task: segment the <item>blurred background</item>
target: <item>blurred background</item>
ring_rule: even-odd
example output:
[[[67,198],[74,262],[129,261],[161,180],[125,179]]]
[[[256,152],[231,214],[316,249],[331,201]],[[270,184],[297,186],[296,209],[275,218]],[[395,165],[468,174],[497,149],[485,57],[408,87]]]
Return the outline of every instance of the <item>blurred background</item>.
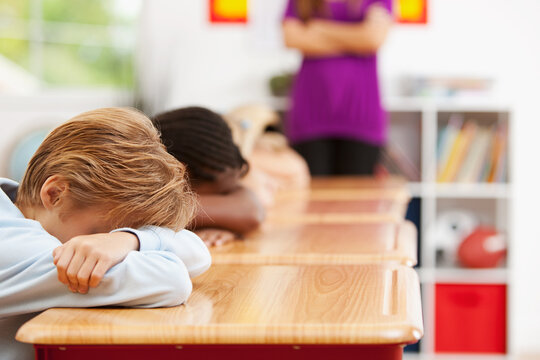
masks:
[[[389,139],[378,171],[406,176],[414,197],[407,216],[419,226],[419,272],[422,285],[426,334],[419,347],[410,349],[409,357],[469,358],[482,354],[494,359],[540,354],[540,284],[539,280],[540,232],[537,217],[540,200],[540,171],[536,160],[540,149],[540,40],[540,0],[394,0],[395,24],[378,57],[383,99],[390,121]],[[280,25],[286,0],[0,0],[0,176],[19,179],[29,158],[49,129],[83,111],[104,106],[137,106],[150,116],[162,111],[188,105],[201,105],[222,113],[242,104],[266,104],[282,114],[289,108],[288,90],[302,58],[298,52],[284,48]],[[483,225],[500,236],[501,241],[493,246],[507,250],[507,256],[479,265],[458,262],[458,249],[474,228]],[[453,140],[461,135],[470,138],[468,146],[452,156]]]

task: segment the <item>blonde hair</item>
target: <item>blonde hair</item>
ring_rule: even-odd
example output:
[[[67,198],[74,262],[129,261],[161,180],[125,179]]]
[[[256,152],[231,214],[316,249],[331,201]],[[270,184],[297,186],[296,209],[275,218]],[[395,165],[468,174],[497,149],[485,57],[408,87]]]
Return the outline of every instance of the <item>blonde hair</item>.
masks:
[[[80,114],[55,129],[47,136],[30,161],[20,186],[17,197],[17,205],[32,206],[41,205],[40,190],[47,178],[54,175],[60,176],[67,181],[70,198],[77,207],[100,205],[107,209],[106,217],[114,227],[140,227],[146,225],[162,226],[177,230],[185,227],[194,216],[196,208],[196,200],[189,186],[185,166],[168,153],[160,139],[159,133],[150,120],[142,113],[134,109],[124,108],[102,108]]]

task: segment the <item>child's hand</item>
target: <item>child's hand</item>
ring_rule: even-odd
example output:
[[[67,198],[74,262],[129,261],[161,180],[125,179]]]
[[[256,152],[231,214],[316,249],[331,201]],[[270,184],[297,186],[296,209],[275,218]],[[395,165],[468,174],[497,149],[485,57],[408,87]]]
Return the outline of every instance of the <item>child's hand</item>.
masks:
[[[88,291],[89,287],[97,287],[105,274],[110,268],[119,263],[125,258],[130,251],[139,249],[138,238],[133,234],[126,232],[115,232],[113,233],[107,233],[77,236],[68,241],[61,246],[57,247],[53,252],[54,263],[57,268],[59,281],[67,285],[72,292],[78,292],[85,295]]]
[[[233,241],[236,239],[236,235],[232,232],[227,230],[222,229],[210,228],[202,229],[195,231],[195,232],[203,241],[208,247],[216,246],[220,246]]]

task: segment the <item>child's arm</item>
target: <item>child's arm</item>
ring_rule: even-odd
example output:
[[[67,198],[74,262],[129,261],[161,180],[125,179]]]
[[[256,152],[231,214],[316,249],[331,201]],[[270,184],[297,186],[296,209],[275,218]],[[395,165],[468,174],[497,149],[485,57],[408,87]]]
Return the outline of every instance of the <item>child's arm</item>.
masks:
[[[177,256],[185,265],[188,272],[191,278],[195,277],[205,272],[211,266],[211,256],[207,248],[201,239],[194,233],[188,230],[182,230],[179,232],[175,232],[171,229],[153,226],[147,226],[136,230],[127,228],[114,230],[114,232],[121,231],[125,231],[133,233],[139,238],[141,251],[143,251],[157,247],[161,250],[171,252]]]
[[[137,236],[128,232],[116,232],[111,234],[106,233],[78,236],[70,240],[61,246],[57,247],[53,252],[53,261],[57,268],[58,276],[59,281],[67,285],[72,292],[77,292],[84,294],[88,292],[89,287],[97,287],[100,282],[107,271],[115,265],[123,261],[130,251],[139,250],[139,242]]]
[[[233,241],[237,239],[237,235],[228,230],[212,228],[201,229],[196,231],[196,233],[201,239],[207,247],[217,246],[221,246]]]
[[[264,209],[252,191],[242,186],[232,192],[223,195],[219,194],[200,194],[199,199],[201,209],[192,224],[196,229],[207,228],[222,228],[243,235],[258,228],[264,219]]]
[[[197,276],[208,269],[212,260],[207,249],[196,235],[186,230],[176,233],[172,230],[153,226],[148,226],[138,230],[127,228],[119,229],[107,234],[94,234],[75,237],[53,251],[54,263],[57,268],[59,281],[67,285],[72,292],[87,293],[89,287],[97,287],[105,274],[110,268],[124,260],[128,253],[133,250],[154,248],[159,250],[170,251],[180,258],[185,265],[191,277]]]
[[[0,231],[0,248],[4,249],[0,254],[0,317],[40,311],[52,307],[87,307],[111,305],[148,307],[173,306],[184,302],[191,292],[192,286],[187,266],[173,251],[177,252],[189,262],[193,273],[204,271],[208,267],[209,259],[206,248],[199,239],[199,245],[195,245],[193,240],[198,239],[194,234],[184,232],[176,233],[162,229],[172,235],[165,239],[161,229],[134,230],[141,243],[141,251],[131,251],[122,261],[107,272],[98,287],[92,289],[85,295],[70,292],[67,287],[58,280],[56,267],[53,262],[53,249],[61,245],[59,241],[47,233],[36,223],[33,229],[29,229],[27,219],[21,219],[20,231],[17,231],[17,223],[10,222],[9,234]],[[189,244],[186,249],[180,250],[184,243]]]

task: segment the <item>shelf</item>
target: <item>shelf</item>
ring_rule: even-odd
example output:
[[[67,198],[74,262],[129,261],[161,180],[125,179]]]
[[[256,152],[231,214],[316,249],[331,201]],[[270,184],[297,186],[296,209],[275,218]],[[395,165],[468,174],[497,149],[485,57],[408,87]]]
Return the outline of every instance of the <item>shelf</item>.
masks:
[[[475,269],[457,268],[418,268],[417,271],[422,283],[487,283],[506,284],[508,280],[508,269],[504,268]]]
[[[439,183],[441,184],[435,184],[435,190],[437,197],[466,198],[508,198],[510,195],[510,190],[508,184],[486,183],[467,184],[465,183],[451,183],[445,184]]]
[[[511,129],[511,106],[507,103],[481,97],[457,98],[388,97],[382,100],[390,114],[391,125],[407,140],[399,143],[401,147],[415,155],[414,162],[421,172],[421,181],[409,181],[408,188],[411,196],[421,199],[418,212],[414,213],[420,237],[419,251],[423,266],[416,268],[421,282],[424,309],[425,335],[420,346],[420,353],[406,353],[403,359],[441,359],[502,360],[510,357],[497,354],[483,355],[472,353],[435,353],[436,343],[436,335],[443,333],[436,330],[436,289],[449,287],[454,284],[477,291],[494,287],[502,290],[508,294],[508,287],[512,272],[510,266],[484,269],[462,268],[458,265],[437,263],[437,240],[428,233],[442,212],[461,209],[475,213],[481,223],[490,225],[509,236],[508,247],[512,248],[512,240],[510,217],[510,201],[513,195],[513,186],[511,182],[499,183],[460,183],[456,182],[442,183],[436,182],[438,137],[440,129],[446,124],[453,113],[462,113],[467,120],[473,119],[480,126],[506,125]],[[390,132],[390,140],[396,142],[403,139]],[[507,178],[512,179],[511,165],[506,172]],[[508,149],[510,156],[512,143],[508,137]],[[403,134],[404,129],[415,134]]]
[[[509,184],[489,183],[477,183],[473,184],[459,183],[431,183],[411,182],[407,185],[413,197],[426,197],[449,198],[481,198],[506,199],[511,197],[511,190]]]
[[[424,188],[424,184],[423,184],[419,182],[409,182],[408,184],[408,188],[411,195],[411,197],[421,197],[425,196]]]
[[[494,98],[477,96],[479,97],[411,97],[391,96],[383,99],[386,109],[390,111],[422,111],[435,109],[439,112],[502,112],[509,111],[510,106],[501,102]]]

